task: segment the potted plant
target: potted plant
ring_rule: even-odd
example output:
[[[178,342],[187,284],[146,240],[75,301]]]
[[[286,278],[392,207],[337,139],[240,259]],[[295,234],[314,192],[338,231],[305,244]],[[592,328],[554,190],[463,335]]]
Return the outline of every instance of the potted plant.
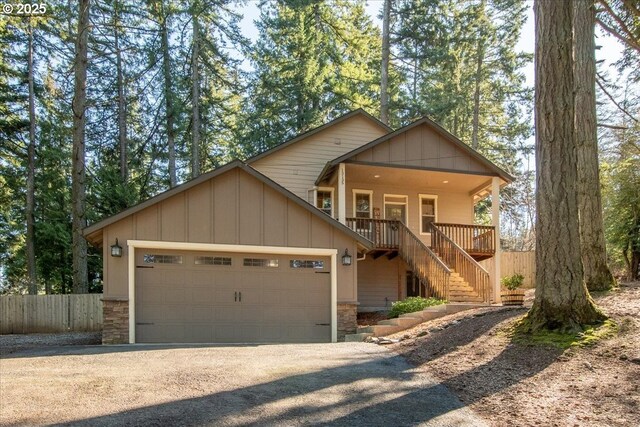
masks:
[[[506,276],[501,279],[501,284],[504,288],[501,293],[502,304],[506,306],[522,306],[524,301],[524,290],[520,289],[524,280],[524,275],[516,273],[510,276]]]

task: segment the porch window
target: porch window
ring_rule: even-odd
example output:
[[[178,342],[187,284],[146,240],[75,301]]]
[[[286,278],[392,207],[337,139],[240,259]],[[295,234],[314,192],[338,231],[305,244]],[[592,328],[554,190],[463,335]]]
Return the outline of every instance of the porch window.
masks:
[[[420,195],[420,208],[421,234],[426,234],[430,233],[430,224],[436,222],[437,222],[437,196],[431,195]]]
[[[356,218],[371,218],[371,192],[354,192],[354,213]]]
[[[333,216],[333,188],[321,188],[317,190],[316,203],[316,207],[324,212],[330,216]]]

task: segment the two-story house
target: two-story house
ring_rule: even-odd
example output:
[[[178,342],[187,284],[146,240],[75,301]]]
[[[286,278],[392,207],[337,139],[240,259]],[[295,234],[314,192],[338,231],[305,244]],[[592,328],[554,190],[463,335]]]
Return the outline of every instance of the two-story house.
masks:
[[[483,303],[496,302],[499,295],[499,190],[514,178],[426,117],[395,131],[362,110],[356,110],[243,162],[234,161],[84,229],[90,243],[104,248],[104,321],[103,342],[333,342],[356,329],[356,312],[389,309],[392,302],[410,296],[436,296],[450,301]],[[493,226],[474,225],[474,204],[491,195]],[[494,278],[477,261],[492,258]]]

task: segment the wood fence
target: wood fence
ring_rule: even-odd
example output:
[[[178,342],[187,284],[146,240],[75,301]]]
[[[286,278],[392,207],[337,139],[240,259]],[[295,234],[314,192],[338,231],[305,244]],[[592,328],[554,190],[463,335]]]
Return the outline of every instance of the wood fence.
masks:
[[[524,276],[523,288],[535,288],[535,251],[528,251],[526,252],[502,252],[501,257],[501,276],[503,277],[518,273]],[[489,273],[492,278],[493,276],[493,258],[481,261],[480,263]]]
[[[101,331],[103,322],[101,294],[65,294],[63,295],[10,295],[0,296],[0,334],[43,333],[81,331]]]

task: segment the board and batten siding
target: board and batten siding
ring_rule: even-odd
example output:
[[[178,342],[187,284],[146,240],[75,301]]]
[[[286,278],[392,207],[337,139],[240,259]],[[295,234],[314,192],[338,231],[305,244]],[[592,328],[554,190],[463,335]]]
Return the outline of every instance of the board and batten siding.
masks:
[[[386,134],[383,128],[361,115],[357,115],[340,122],[289,146],[249,164],[254,168],[305,200],[308,200],[308,191],[314,188],[315,182],[326,163]]]
[[[148,207],[104,228],[103,232],[104,268],[104,294],[106,298],[128,298],[127,240],[138,240],[291,247],[318,248],[336,248],[340,257],[346,248],[353,254],[357,253],[357,243],[353,238],[337,229],[267,185],[240,169],[233,169],[220,175]],[[357,298],[357,265],[347,267],[338,262],[338,302],[355,302]],[[121,259],[109,256],[109,247],[117,238],[125,250]]]
[[[364,260],[358,262],[358,284],[359,310],[364,311],[387,309],[391,308],[392,303],[405,297],[406,291],[405,283],[406,279],[407,266],[401,259],[397,257],[391,260],[384,256],[374,260],[369,256]]]
[[[420,167],[495,175],[495,173],[472,156],[436,132],[426,124],[421,124],[402,133],[388,140],[374,146],[354,156],[351,160],[355,161],[390,164],[399,166]]]

